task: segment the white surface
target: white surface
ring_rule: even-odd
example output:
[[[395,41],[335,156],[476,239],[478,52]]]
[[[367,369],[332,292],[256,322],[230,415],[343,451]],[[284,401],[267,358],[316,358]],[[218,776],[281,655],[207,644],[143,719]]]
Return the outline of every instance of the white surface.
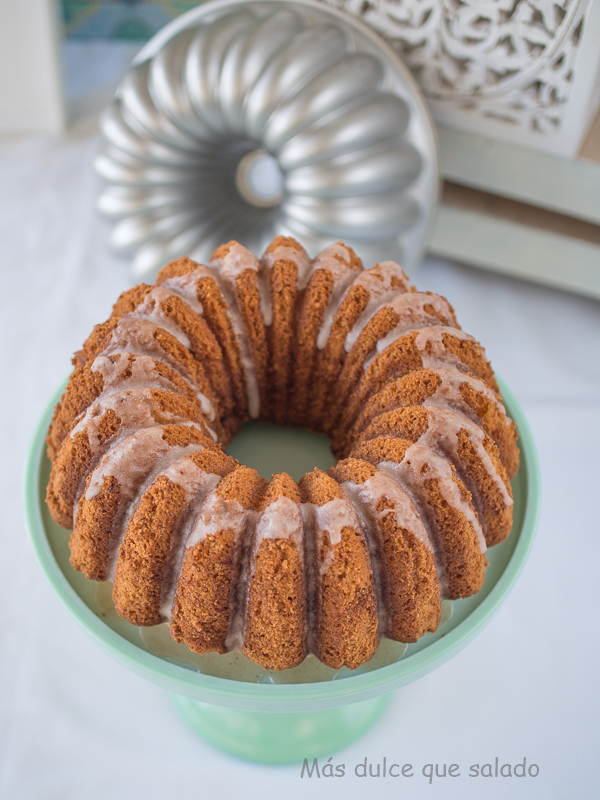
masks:
[[[53,0],[20,0],[14,2],[6,1],[0,3],[0,98],[0,134],[60,130],[64,123],[64,109],[59,50],[59,17],[58,3]]]
[[[516,588],[485,631],[451,662],[397,694],[387,715],[364,737],[332,760],[346,765],[346,778],[301,780],[299,767],[271,768],[241,763],[205,745],[182,722],[165,693],[113,662],[73,621],[47,586],[26,538],[21,501],[22,472],[26,449],[39,413],[69,368],[69,358],[95,324],[106,317],[119,292],[131,284],[125,264],[108,255],[108,228],[92,211],[97,185],[90,166],[96,142],[88,119],[62,137],[35,137],[0,145],[0,256],[3,274],[1,305],[3,383],[0,399],[4,423],[0,481],[3,509],[0,567],[0,798],[76,800],[192,800],[221,797],[352,798],[590,798],[599,796],[598,737],[598,567],[600,543],[597,508],[600,440],[600,305],[592,301],[430,258],[415,277],[419,287],[447,294],[463,327],[483,341],[493,364],[516,393],[533,428],[542,464],[544,506],[536,545]],[[470,764],[492,762],[497,755],[501,763],[526,760],[540,765],[538,778],[468,778]],[[366,756],[373,764],[384,759],[415,765],[415,778],[357,778],[352,771]],[[112,75],[93,50],[71,52],[70,63],[83,87],[81,67],[85,64],[98,85]],[[427,763],[460,764],[461,777],[440,779],[429,786],[420,769]]]

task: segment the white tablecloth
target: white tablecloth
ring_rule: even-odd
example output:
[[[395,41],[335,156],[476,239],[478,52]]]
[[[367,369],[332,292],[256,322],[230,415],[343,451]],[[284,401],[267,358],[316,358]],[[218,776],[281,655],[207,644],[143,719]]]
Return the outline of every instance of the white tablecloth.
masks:
[[[71,100],[78,117],[69,132],[59,137],[28,137],[0,144],[0,225],[2,380],[0,396],[4,429],[0,476],[3,507],[0,552],[0,798],[146,800],[282,796],[290,798],[320,797],[577,798],[599,797],[598,744],[599,683],[598,566],[600,559],[600,307],[597,302],[431,258],[426,260],[415,279],[419,287],[449,296],[463,328],[484,342],[491,361],[519,399],[534,431],[542,467],[543,507],[537,540],[526,568],[510,596],[484,632],[446,665],[396,694],[388,713],[368,734],[332,759],[347,766],[345,778],[300,778],[299,767],[263,767],[237,761],[208,746],[186,727],[164,692],[127,671],[97,647],[62,608],[39,569],[26,536],[21,499],[24,457],[37,418],[68,369],[71,353],[80,346],[93,325],[106,317],[119,292],[133,283],[127,265],[108,253],[108,226],[93,211],[97,184],[90,165],[97,144],[95,108],[131,56],[127,48],[71,45],[66,62]],[[489,763],[537,763],[539,776],[522,778],[469,777],[469,765]],[[374,766],[384,758],[414,765],[414,778],[359,778],[353,768],[366,757]],[[460,765],[460,776],[428,780],[421,774],[424,764]]]

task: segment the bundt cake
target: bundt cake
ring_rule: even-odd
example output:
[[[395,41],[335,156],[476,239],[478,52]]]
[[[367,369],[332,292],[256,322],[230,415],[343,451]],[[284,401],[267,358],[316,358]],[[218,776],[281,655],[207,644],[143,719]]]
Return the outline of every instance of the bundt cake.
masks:
[[[382,637],[410,643],[439,626],[441,600],[467,597],[479,591],[485,577],[486,547],[504,541],[512,527],[511,481],[519,466],[516,426],[506,415],[493,372],[481,346],[459,328],[452,306],[441,296],[415,290],[397,263],[383,262],[365,270],[353,250],[338,242],[311,259],[296,240],[278,236],[259,259],[235,241],[217,248],[207,267],[182,257],[162,268],[154,286],[141,284],[121,294],[108,320],[96,327],[74,359],[74,370],[53,417],[47,440],[52,469],[46,500],[57,524],[70,529],[71,564],[92,580],[113,582],[113,599],[118,613],[136,626],[152,626],[168,620],[173,638],[198,653],[238,649],[265,669],[290,669],[312,652],[327,666],[356,668],[372,658]],[[249,418],[304,427],[328,435],[338,462],[328,473],[316,469],[296,483],[287,473],[275,474],[269,482],[223,450]]]

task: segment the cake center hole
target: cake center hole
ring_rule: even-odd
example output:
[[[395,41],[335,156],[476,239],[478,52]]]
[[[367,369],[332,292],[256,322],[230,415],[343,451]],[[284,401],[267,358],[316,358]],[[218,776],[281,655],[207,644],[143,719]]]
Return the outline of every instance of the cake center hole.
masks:
[[[273,474],[286,472],[297,482],[308,472],[316,468],[326,471],[336,463],[327,437],[298,428],[251,421],[244,424],[240,432],[233,440],[227,449],[227,453],[245,465],[255,469],[265,480],[270,480]]]
[[[258,149],[247,154],[240,160],[236,172],[236,185],[239,192],[246,202],[257,207],[267,208],[278,205],[283,198],[283,176],[276,159],[264,150]]]

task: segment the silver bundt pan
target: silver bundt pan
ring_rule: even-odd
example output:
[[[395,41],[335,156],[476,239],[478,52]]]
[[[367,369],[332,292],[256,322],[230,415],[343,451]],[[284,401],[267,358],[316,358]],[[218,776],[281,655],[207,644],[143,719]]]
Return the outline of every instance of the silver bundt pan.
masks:
[[[132,257],[136,278],[149,277],[167,261],[185,254],[204,263],[217,245],[234,238],[259,254],[276,235],[297,236],[313,255],[332,241],[343,239],[369,264],[387,257],[399,261],[409,273],[421,256],[437,201],[438,177],[436,143],[430,118],[415,82],[395,54],[376,34],[344,12],[309,0],[220,0],[199,6],[165,27],[139,53],[102,118],[103,144],[94,166],[106,183],[97,202],[101,212],[116,221],[111,241],[117,252]]]

